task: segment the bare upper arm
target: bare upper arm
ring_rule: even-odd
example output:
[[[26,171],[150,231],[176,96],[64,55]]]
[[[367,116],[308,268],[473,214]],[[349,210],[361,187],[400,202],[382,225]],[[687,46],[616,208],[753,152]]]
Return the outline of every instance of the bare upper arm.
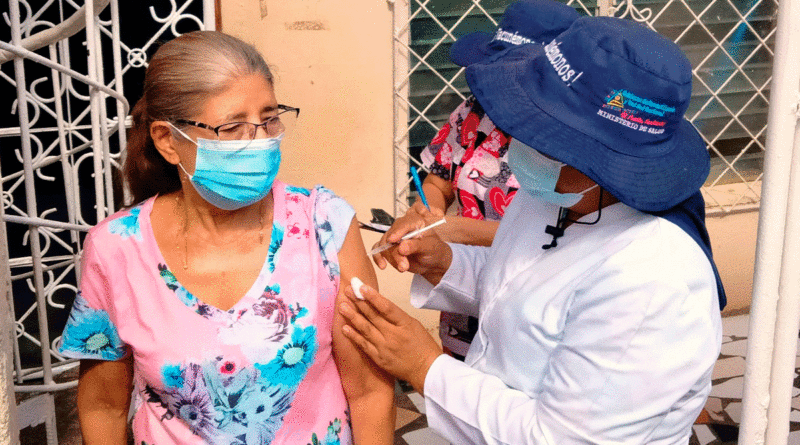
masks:
[[[115,361],[89,360],[81,360],[79,375],[78,400],[79,410],[82,406],[85,409],[94,406],[110,409],[122,409],[127,411],[131,396],[133,376],[133,368],[132,355],[121,360]]]
[[[355,217],[351,223],[343,245],[339,253],[339,258],[341,275],[336,307],[334,314],[332,338],[333,342],[334,357],[338,366],[346,394],[351,396],[367,392],[381,386],[392,386],[393,379],[373,364],[369,358],[365,355],[348,339],[343,335],[341,329],[345,322],[343,317],[338,310],[339,303],[347,298],[344,294],[345,287],[349,285],[352,277],[358,277],[367,285],[377,290],[378,286],[377,277],[370,261],[366,253]]]

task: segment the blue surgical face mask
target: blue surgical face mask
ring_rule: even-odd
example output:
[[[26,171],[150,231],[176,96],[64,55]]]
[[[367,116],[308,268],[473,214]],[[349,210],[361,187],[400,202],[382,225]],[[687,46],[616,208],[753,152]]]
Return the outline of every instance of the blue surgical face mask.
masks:
[[[273,138],[222,141],[198,138],[196,142],[189,138],[185,133],[173,126],[179,133],[197,145],[197,150],[194,174],[189,174],[179,162],[179,166],[187,175],[191,183],[200,196],[215,207],[225,210],[235,210],[256,203],[268,195],[279,169],[281,158],[280,145],[283,135]]]
[[[531,195],[545,201],[567,208],[574,206],[583,198],[584,194],[598,186],[597,184],[579,193],[561,193],[554,191],[562,168],[565,164],[545,156],[536,150],[512,138],[509,145],[508,158],[509,167],[519,183],[522,189]]]

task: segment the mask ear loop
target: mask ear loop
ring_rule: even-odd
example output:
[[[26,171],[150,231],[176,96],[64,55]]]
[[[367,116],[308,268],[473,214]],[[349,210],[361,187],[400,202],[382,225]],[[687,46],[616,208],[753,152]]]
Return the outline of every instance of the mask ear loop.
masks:
[[[564,235],[566,222],[569,222],[577,224],[590,225],[594,225],[598,223],[602,214],[602,201],[604,189],[601,186],[598,202],[598,213],[596,219],[591,222],[583,222],[569,219],[568,216],[569,212],[569,208],[561,207],[559,209],[559,214],[557,220],[556,226],[547,225],[544,232],[554,237],[551,242],[542,246],[543,251],[557,246],[557,239]]]

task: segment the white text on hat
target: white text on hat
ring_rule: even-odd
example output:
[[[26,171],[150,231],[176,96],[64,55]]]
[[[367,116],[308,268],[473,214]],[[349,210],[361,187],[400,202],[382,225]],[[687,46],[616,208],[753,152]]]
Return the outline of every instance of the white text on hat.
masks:
[[[502,29],[503,28],[498,28],[493,40],[497,40],[502,41],[516,45],[519,45],[534,42],[530,39],[519,35],[518,32],[511,33]]]
[[[564,82],[569,86],[583,74],[583,71],[579,72],[575,77],[576,71],[571,66],[565,56],[561,52],[558,46],[560,43],[554,40],[545,46],[545,52],[548,59],[553,67]]]

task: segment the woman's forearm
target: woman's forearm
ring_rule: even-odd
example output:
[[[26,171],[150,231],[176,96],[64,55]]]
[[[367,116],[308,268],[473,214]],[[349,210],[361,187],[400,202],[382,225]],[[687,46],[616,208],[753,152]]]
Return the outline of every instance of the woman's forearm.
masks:
[[[469,245],[482,246],[490,246],[492,242],[499,225],[499,221],[493,221],[479,220],[458,216],[446,216],[447,223],[436,228],[437,234],[446,242]]]

